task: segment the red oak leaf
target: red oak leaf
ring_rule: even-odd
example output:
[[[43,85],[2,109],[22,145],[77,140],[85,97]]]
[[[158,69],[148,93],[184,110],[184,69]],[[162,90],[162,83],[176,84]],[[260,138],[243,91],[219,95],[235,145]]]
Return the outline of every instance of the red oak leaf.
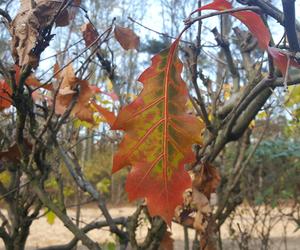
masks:
[[[251,33],[257,38],[259,46],[263,49],[267,49],[270,39],[270,35],[269,31],[263,21],[259,15],[251,11],[238,11],[240,12],[235,12],[230,14],[238,19],[247,26]],[[198,11],[207,10],[209,9],[221,11],[231,9],[233,9],[232,5],[226,0],[216,0],[211,3],[206,5],[205,5],[198,9],[192,12],[192,14]]]
[[[120,112],[112,129],[120,129],[125,131],[125,136],[119,147],[119,150],[114,157],[113,168],[113,173],[124,167],[131,165],[132,167],[131,171],[127,178],[126,189],[130,200],[141,198],[146,198],[147,203],[149,210],[151,216],[160,215],[169,225],[171,221],[176,207],[183,202],[183,193],[185,189],[191,186],[191,179],[188,173],[184,169],[184,165],[195,160],[194,154],[192,151],[192,144],[201,142],[200,132],[204,126],[202,122],[195,117],[189,114],[187,110],[188,92],[186,84],[181,77],[182,68],[182,64],[177,55],[177,50],[178,40],[176,40],[171,47],[159,53],[152,58],[152,65],[142,73],[138,80],[143,83],[144,88],[138,97],[130,104],[124,107]]]

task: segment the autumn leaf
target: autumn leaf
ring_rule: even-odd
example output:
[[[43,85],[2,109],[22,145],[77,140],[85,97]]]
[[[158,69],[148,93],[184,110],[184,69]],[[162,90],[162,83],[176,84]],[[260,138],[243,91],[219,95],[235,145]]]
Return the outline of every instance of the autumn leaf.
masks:
[[[138,48],[140,44],[140,39],[131,29],[122,27],[117,25],[116,24],[114,31],[115,37],[116,39],[125,50],[134,49],[138,49]]]
[[[10,31],[12,38],[12,43],[11,43],[13,55],[16,63],[20,66],[28,64],[32,66],[33,68],[37,68],[39,61],[39,54],[32,51],[36,46],[38,42],[38,38],[41,37],[40,32],[50,25],[57,12],[60,8],[64,0],[47,1],[49,0],[38,0],[34,1],[22,0],[18,12],[16,16],[10,24]],[[56,26],[65,26],[69,24],[70,17],[69,14],[68,9],[64,9],[56,19]]]
[[[146,198],[149,211],[151,216],[160,215],[169,225],[174,214],[175,207],[183,202],[182,194],[186,188],[191,187],[191,179],[188,173],[184,169],[185,164],[191,162],[195,159],[192,149],[192,144],[201,142],[200,132],[204,126],[202,122],[195,117],[187,113],[187,109],[186,105],[188,98],[188,91],[185,82],[181,79],[182,64],[177,55],[177,50],[178,40],[176,40],[171,47],[159,53],[152,58],[152,65],[142,73],[138,80],[143,83],[144,88],[138,97],[130,104],[121,110],[112,128],[113,129],[125,130],[125,136],[119,147],[119,150],[114,157],[113,166],[113,173],[130,164],[132,168],[127,178],[126,189],[130,200],[141,198]]]
[[[75,94],[79,93],[76,103],[73,108],[71,114],[75,116],[81,120],[86,121],[90,123],[94,123],[93,115],[93,111],[90,105],[90,100],[93,96],[93,92],[89,85],[88,81],[78,79],[75,75],[73,68],[70,63],[61,73],[62,81],[59,91],[55,105],[55,110],[57,114],[63,114],[68,107],[71,103],[73,99]]]
[[[110,111],[97,104],[97,103],[93,101],[92,103],[92,107],[94,107],[104,118],[110,126],[113,126],[114,122],[115,122],[116,118],[113,112]]]
[[[2,110],[10,107],[12,103],[11,100],[12,91],[10,87],[4,80],[0,80],[0,111]]]
[[[82,80],[76,77],[73,69],[72,64],[69,64],[61,73],[57,75],[57,81],[61,80],[61,85],[58,93],[57,98],[55,105],[55,110],[56,114],[63,114],[72,102],[74,95],[78,94],[77,100],[71,112],[71,114],[81,120],[89,123],[95,125],[94,113],[97,112],[101,114],[107,122],[111,125],[115,121],[115,117],[113,113],[107,110],[96,103],[93,99],[94,95],[98,92],[98,88],[95,86],[91,86],[87,80]],[[55,67],[56,73],[59,69],[59,66],[57,64]]]
[[[27,77],[25,82],[27,86],[37,87],[41,87],[41,85],[43,89],[52,90],[53,90],[52,84],[50,83],[46,85],[44,85],[32,74]],[[14,65],[15,75],[16,84],[19,84],[20,78],[20,70],[21,70],[19,66],[18,65]]]
[[[17,163],[20,161],[21,155],[20,150],[17,144],[18,143],[13,143],[8,149],[1,152],[0,153],[0,161],[7,162]],[[25,142],[24,142],[28,149],[31,150],[32,146],[30,142],[29,144],[29,141],[25,140]]]
[[[86,47],[89,47],[98,37],[98,33],[95,29],[93,25],[91,23],[87,23],[83,25],[82,24],[81,30],[85,43]]]
[[[270,39],[270,35],[269,31],[259,15],[251,11],[238,11],[240,12],[236,12],[230,13],[230,14],[235,17],[247,26],[251,33],[257,38],[258,42],[259,45],[261,49],[267,49]],[[216,0],[211,3],[206,5],[205,5],[198,9],[192,12],[192,14],[198,11],[207,10],[211,9],[212,10],[216,10],[221,11],[231,9],[233,9],[233,6],[226,0]]]
[[[300,64],[290,56],[290,64],[288,64],[288,55],[281,50],[277,48],[268,46],[270,39],[270,34],[268,29],[259,15],[251,11],[240,11],[236,12],[230,14],[235,17],[245,24],[253,35],[257,38],[260,48],[268,51],[268,52],[273,58],[275,64],[279,69],[283,75],[285,75],[289,66],[292,66],[300,68]],[[226,0],[216,0],[211,3],[206,5],[205,5],[198,9],[192,12],[192,14],[198,11],[212,9],[221,11],[231,9],[233,8],[231,4]]]
[[[300,68],[300,64],[293,58],[289,55],[287,53],[289,52],[284,52],[284,51],[274,47],[269,47],[268,50],[269,54],[271,55],[274,60],[275,65],[276,65],[284,77],[285,74],[286,76],[287,69],[289,66],[293,66],[299,68]],[[288,63],[289,58],[290,56],[290,62]]]
[[[216,192],[216,188],[217,188],[220,182],[221,178],[218,170],[213,166],[209,164],[205,164],[201,169],[199,173],[196,173],[193,181],[193,185],[197,190],[201,192],[209,199],[211,194],[212,193]]]

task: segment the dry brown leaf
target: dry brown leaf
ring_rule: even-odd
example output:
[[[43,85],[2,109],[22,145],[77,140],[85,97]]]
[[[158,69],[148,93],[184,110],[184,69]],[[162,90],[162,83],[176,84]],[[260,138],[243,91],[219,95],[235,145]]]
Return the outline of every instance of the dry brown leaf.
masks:
[[[216,189],[218,186],[220,182],[220,176],[219,172],[214,166],[207,164],[203,166],[202,167],[200,173],[195,174],[194,180],[193,183],[193,187],[197,189],[197,190],[201,192],[209,199],[211,193],[215,193]]]
[[[79,95],[76,103],[72,110],[71,114],[75,116],[79,119],[90,123],[94,123],[93,114],[93,110],[90,105],[90,100],[93,95],[93,91],[90,87],[88,81],[78,79],[75,75],[73,68],[70,63],[61,73],[62,82],[59,91],[55,105],[55,110],[56,114],[63,114],[71,103],[74,96],[77,92],[76,88],[79,87]]]
[[[201,232],[205,232],[208,225],[208,219],[212,213],[212,209],[210,205],[209,201],[211,194],[215,192],[218,185],[220,181],[220,176],[218,170],[211,165],[207,164],[202,167],[200,172],[195,174],[193,182],[193,189],[192,193],[193,199],[193,203],[197,210],[195,217],[194,224],[193,222],[193,227]]]
[[[210,206],[209,201],[206,196],[202,193],[195,189],[193,189],[193,203],[197,208],[199,212],[199,210],[203,213],[207,214],[212,212],[212,210]]]
[[[125,50],[134,49],[138,49],[138,48],[140,44],[140,39],[131,29],[122,27],[117,25],[116,24],[114,31],[115,37],[116,39]]]
[[[208,223],[206,219],[210,214],[211,214],[212,210],[210,206],[209,201],[205,195],[197,190],[198,189],[193,189],[193,202],[197,209],[197,213],[196,213],[193,225],[194,228],[199,231],[204,232],[206,228]]]
[[[39,33],[51,23],[54,17],[59,9],[61,5],[62,0],[49,1],[47,0],[36,0],[34,6],[31,4],[34,2],[27,0],[21,0],[21,4],[18,13],[10,25],[10,32],[12,36],[12,41],[11,45],[14,59],[17,64],[21,66],[28,64],[35,68],[38,66],[40,53],[43,51],[36,52],[34,54],[33,49],[35,48],[38,41]],[[58,17],[56,21],[56,26],[65,26],[69,24],[68,10],[64,10]]]
[[[87,47],[91,45],[98,37],[98,33],[97,32],[91,23],[87,23],[83,25],[82,24],[81,30],[86,46]]]
[[[19,162],[21,156],[19,148],[17,144],[15,143],[13,143],[7,150],[0,152],[0,159],[2,162],[6,162],[17,163]],[[26,140],[25,139],[25,144],[29,150],[33,146]]]
[[[71,88],[75,87],[78,82],[78,78],[75,75],[75,73],[72,64],[68,64],[68,66],[62,70],[60,77],[62,78],[61,89],[67,88]],[[58,72],[58,69],[54,69],[57,70]]]

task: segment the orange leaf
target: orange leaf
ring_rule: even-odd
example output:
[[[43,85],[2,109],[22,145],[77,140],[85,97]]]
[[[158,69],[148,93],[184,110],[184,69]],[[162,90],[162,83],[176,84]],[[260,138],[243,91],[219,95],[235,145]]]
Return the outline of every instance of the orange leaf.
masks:
[[[75,94],[77,93],[76,88],[78,85],[79,89],[79,95],[76,103],[72,110],[71,114],[72,114],[81,120],[91,123],[94,123],[93,115],[93,111],[90,105],[90,100],[93,95],[93,92],[89,85],[88,81],[78,79],[75,75],[73,68],[70,63],[62,72],[60,75],[62,77],[62,81],[55,105],[55,112],[58,114],[63,114],[70,104]]]
[[[125,50],[134,49],[138,49],[138,48],[140,44],[140,39],[131,29],[122,27],[117,25],[116,24],[114,31],[115,37],[116,39]]]
[[[77,87],[79,87],[79,95],[77,101],[72,110],[71,114],[83,121],[85,121],[91,124],[95,124],[94,118],[93,114],[95,109],[102,115],[111,126],[115,122],[115,117],[113,113],[103,108],[97,104],[93,101],[93,97],[96,93],[101,92],[99,88],[95,86],[91,86],[88,81],[79,79],[75,75],[73,68],[70,63],[61,73],[57,75],[58,81],[61,76],[62,80],[61,84],[55,105],[55,110],[56,114],[63,114],[69,106],[71,104],[72,100],[77,93]],[[55,73],[59,70],[57,64],[55,67]]]
[[[119,147],[119,150],[114,157],[113,168],[113,173],[124,167],[129,165],[133,166],[127,178],[126,188],[130,200],[141,198],[146,198],[149,211],[151,216],[160,215],[169,225],[173,217],[175,208],[183,202],[182,195],[185,189],[191,186],[191,179],[188,173],[184,169],[184,164],[194,161],[195,157],[192,151],[192,144],[197,143],[201,143],[201,138],[200,133],[203,127],[203,123],[195,117],[187,113],[188,91],[185,82],[181,79],[182,64],[177,55],[177,50],[178,40],[176,40],[171,47],[159,53],[152,58],[152,65],[142,73],[138,80],[143,83],[144,88],[138,97],[130,104],[121,110],[112,129],[120,129],[125,131],[125,136]]]
[[[108,92],[102,91],[99,87],[95,86],[90,86],[94,93],[96,94],[100,93],[98,94],[103,94],[110,97],[113,101],[117,101],[119,99],[116,93],[112,92]]]
[[[110,126],[113,126],[114,122],[115,122],[116,118],[113,112],[111,112],[102,107],[94,102],[92,102],[92,106],[95,107],[98,112],[103,116]]]
[[[12,91],[10,87],[4,80],[0,80],[0,111],[6,108],[9,108],[11,105],[12,104],[11,99]]]
[[[31,74],[32,75],[28,76],[25,82],[28,86],[39,87],[42,85],[40,81],[33,75]],[[18,65],[14,65],[15,74],[16,84],[19,84],[20,78],[20,67]],[[43,86],[44,89],[51,90],[53,89],[52,84],[48,84],[48,85]]]
[[[251,33],[257,38],[259,45],[261,49],[267,49],[270,39],[270,35],[269,31],[263,21],[259,15],[251,11],[238,11],[240,12],[235,12],[230,14],[235,17],[247,26]],[[192,12],[192,14],[198,11],[206,10],[211,9],[221,11],[231,9],[233,9],[232,5],[226,0],[216,0],[211,3],[206,5],[205,5],[198,9]]]

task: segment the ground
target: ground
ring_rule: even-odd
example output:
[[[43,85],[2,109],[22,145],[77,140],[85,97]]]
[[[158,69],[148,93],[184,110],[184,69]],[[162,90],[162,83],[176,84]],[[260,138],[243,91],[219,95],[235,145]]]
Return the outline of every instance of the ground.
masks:
[[[58,219],[56,219],[53,225],[50,225],[45,217],[42,217],[35,221],[32,226],[26,249],[31,250],[41,247],[67,243],[72,238],[72,234],[68,231]],[[284,228],[282,225],[283,221],[279,221],[274,227],[271,233],[271,241],[273,245],[271,249],[286,250],[286,249],[293,250],[299,249],[300,241],[300,229],[295,233],[295,226],[293,223],[289,223],[286,229],[287,240],[286,238],[287,246],[282,237],[284,233]],[[98,208],[91,206],[83,208],[81,220],[82,224],[97,220],[102,219],[101,213],[100,213]],[[175,241],[175,249],[178,250],[184,249],[183,244],[183,231],[182,227],[176,224],[172,224],[172,236]],[[108,227],[101,230],[95,230],[89,233],[92,238],[100,242],[106,242],[113,241],[113,237],[109,234]],[[129,215],[133,213],[135,208],[128,206],[123,206],[125,207],[111,208],[110,210],[113,217]],[[232,250],[237,249],[228,238],[229,237],[228,224],[222,227],[222,238],[225,239],[223,249],[226,250]],[[68,210],[69,215],[75,218],[75,210]],[[139,234],[141,238],[145,235],[145,231],[141,230]],[[4,249],[3,243],[0,239],[0,250]],[[252,242],[252,246],[251,249],[259,249],[255,247],[255,242]],[[193,238],[194,233],[189,231],[190,238]],[[234,222],[234,225],[238,223],[242,225],[243,222]],[[80,246],[79,249],[82,250],[87,248]],[[260,242],[258,239],[256,243]]]

